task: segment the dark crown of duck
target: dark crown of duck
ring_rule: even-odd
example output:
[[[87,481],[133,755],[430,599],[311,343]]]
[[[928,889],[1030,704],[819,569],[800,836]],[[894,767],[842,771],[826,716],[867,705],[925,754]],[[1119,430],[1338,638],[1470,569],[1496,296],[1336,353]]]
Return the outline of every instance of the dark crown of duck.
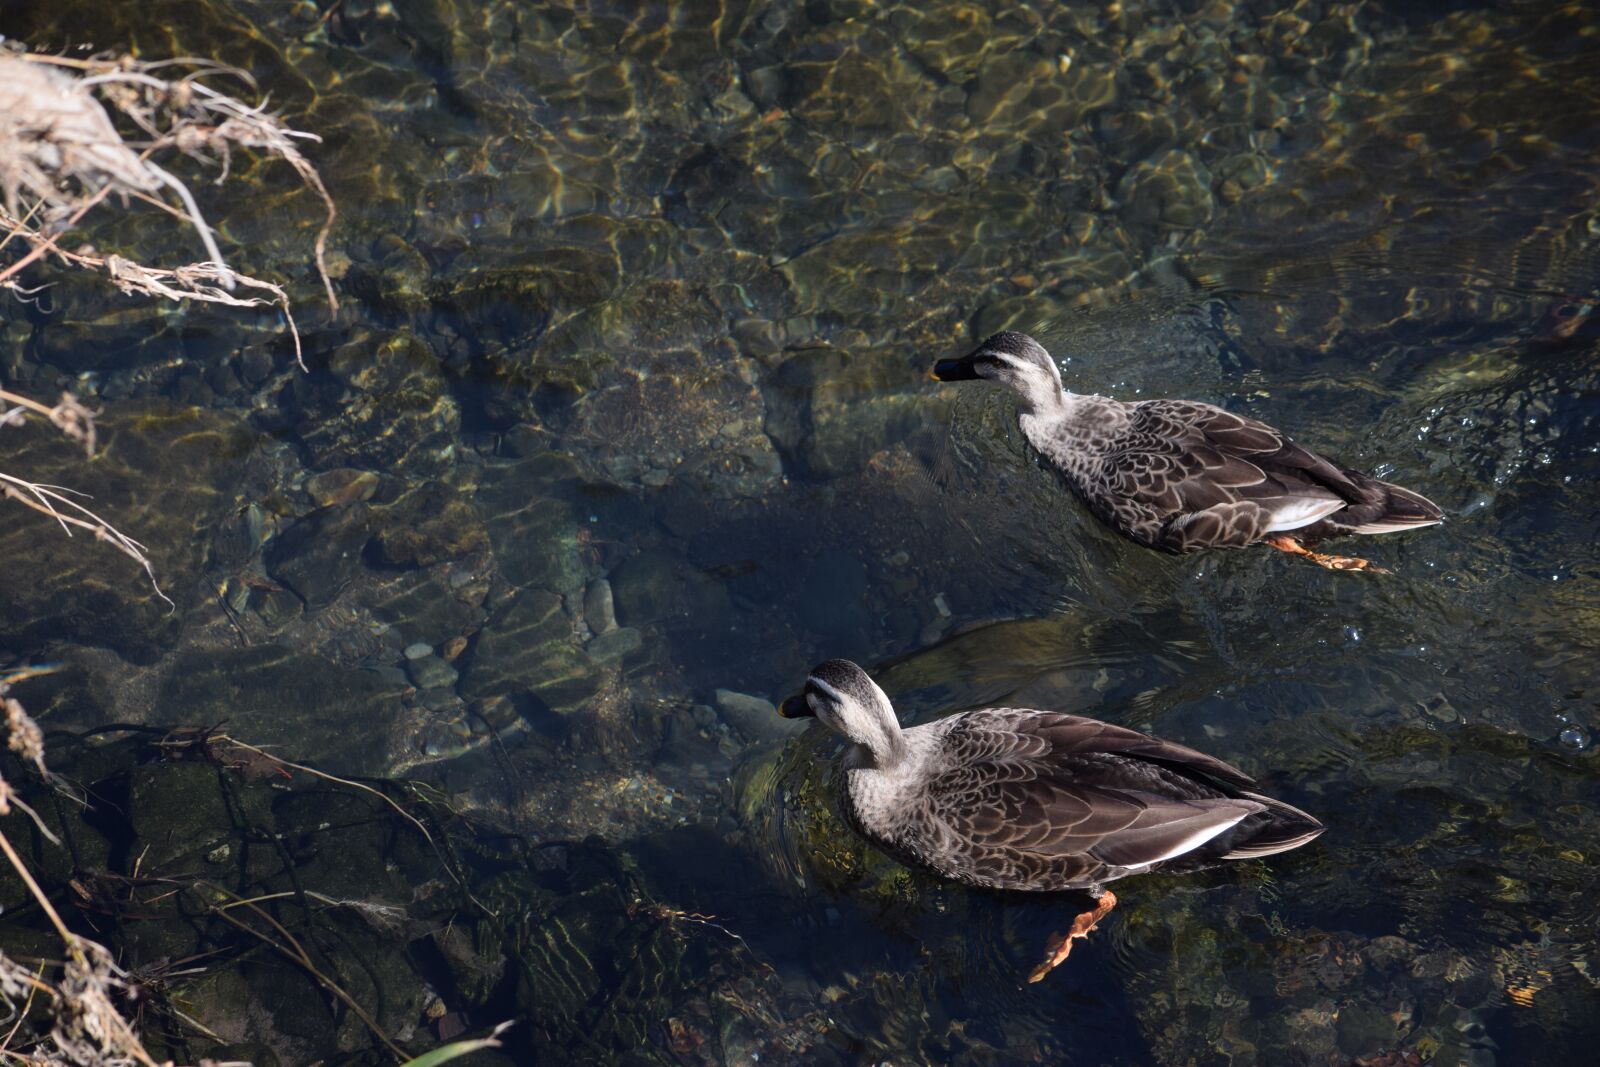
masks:
[[[959,359],[940,360],[933,366],[932,375],[940,381],[961,381],[995,377],[1002,369],[1022,364],[1031,364],[1054,371],[1054,363],[1046,349],[1028,335],[1013,331],[1003,331],[991,336],[970,353]]]

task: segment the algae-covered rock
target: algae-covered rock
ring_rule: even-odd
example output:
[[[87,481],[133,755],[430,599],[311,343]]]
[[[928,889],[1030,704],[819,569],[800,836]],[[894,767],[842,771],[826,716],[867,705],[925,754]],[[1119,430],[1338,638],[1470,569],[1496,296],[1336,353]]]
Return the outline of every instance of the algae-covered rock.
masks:
[[[643,636],[639,630],[629,627],[623,627],[610,630],[593,638],[585,647],[585,651],[590,658],[599,664],[618,660],[642,648],[644,643]]]
[[[325,392],[304,414],[296,431],[318,467],[351,467],[384,471],[422,479],[441,473],[448,467],[460,425],[460,410],[440,370],[439,361],[425,343],[408,334],[388,334],[362,331],[328,355],[329,368],[345,389]]]
[[[565,458],[543,455],[533,459],[509,463],[492,463],[483,470],[483,485],[475,496],[502,576],[516,587],[545,589],[562,594],[575,593],[585,585],[588,575],[582,550],[586,534],[577,508],[570,502],[575,472]]]
[[[576,643],[573,622],[563,610],[561,598],[547,591],[530,590],[486,623],[470,649],[460,691],[469,702],[507,696],[522,700],[531,700],[544,709],[559,713],[575,712],[590,702],[604,683],[606,677]]]
[[[206,857],[225,849],[234,866],[244,857],[230,855],[238,842],[238,819],[270,821],[270,796],[263,791],[247,790],[236,793],[223,777],[223,769],[207,761],[158,762],[134,768],[129,774],[128,818],[151,871],[188,866],[204,870]],[[249,797],[250,807],[241,812],[235,809],[240,797]],[[225,873],[218,880],[229,881]]]
[[[406,667],[407,673],[419,689],[433,689],[454,686],[458,677],[458,672],[441,658],[430,655],[408,660]]]
[[[301,518],[270,543],[265,556],[266,565],[271,573],[295,592],[313,610],[330,604],[363,569],[363,552],[374,531],[375,522],[369,506],[358,504],[347,507],[328,507]]]
[[[428,483],[407,494],[392,504],[376,509],[377,526],[374,543],[382,563],[392,566],[426,567],[444,561],[487,553],[490,541],[475,505],[467,494],[438,483]]]
[[[1123,206],[1124,217],[1132,224],[1146,227],[1159,225],[1172,228],[1195,228],[1211,220],[1214,205],[1210,188],[1211,176],[1203,165],[1190,154],[1171,149],[1158,157],[1139,163],[1128,171],[1117,187],[1117,195]]]

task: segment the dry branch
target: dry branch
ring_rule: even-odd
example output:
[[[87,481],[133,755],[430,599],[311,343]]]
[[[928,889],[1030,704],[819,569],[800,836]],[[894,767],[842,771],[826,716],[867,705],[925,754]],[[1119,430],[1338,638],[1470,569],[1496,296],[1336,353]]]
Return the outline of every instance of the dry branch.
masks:
[[[286,291],[279,285],[237,273],[227,263],[188,186],[155,160],[163,155],[183,155],[220,167],[219,182],[226,178],[236,146],[285,159],[327,209],[314,246],[315,265],[332,310],[339,308],[326,268],[326,242],[337,212],[316,170],[300,151],[297,142],[321,138],[289,127],[261,106],[250,106],[205,84],[206,77],[235,77],[253,90],[254,82],[245,72],[196,58],[141,62],[130,57],[84,60],[30,53],[0,42],[0,253],[16,241],[24,251],[0,269],[0,288],[25,301],[41,291],[22,286],[20,273],[33,263],[52,257],[66,266],[101,273],[122,292],[178,301],[191,300],[242,308],[276,306],[284,315],[300,368],[305,369],[301,342]],[[192,225],[207,253],[206,261],[170,268],[148,266],[120,255],[61,248],[61,237],[112,194],[154,203]],[[73,498],[83,494],[0,472],[0,495],[53,518],[70,537],[74,529],[87,530],[140,563],[164,600],[144,548]],[[15,425],[29,410],[49,415],[54,424],[94,453],[93,419],[69,396],[52,410],[0,389],[0,428]],[[145,139],[134,145],[121,136],[115,115],[136,127]],[[160,198],[168,193],[179,200],[181,211]]]
[[[157,1066],[127,1019],[119,1012],[114,999],[130,989],[126,973],[116,965],[109,951],[99,943],[72,933],[8,837],[0,829],[0,851],[59,934],[67,955],[57,974],[47,978],[45,966],[35,975],[0,952],[0,999],[11,1004],[26,990],[28,1003],[0,1045],[0,1054],[26,1062],[77,1067]],[[47,777],[41,731],[9,691],[13,682],[45,671],[26,669],[0,673],[0,720],[7,735],[8,746]],[[44,1009],[49,1018],[48,1048],[38,1045],[25,1057],[9,1048],[36,997],[41,994],[49,1000]],[[0,818],[10,814],[13,808],[21,809],[52,842],[56,842],[35,813],[20,802],[5,779],[0,776]]]
[[[222,167],[219,182],[227,176],[234,146],[256,150],[284,159],[325,205],[325,218],[313,246],[316,266],[332,310],[339,306],[326,269],[326,244],[337,210],[317,171],[299,150],[297,140],[321,140],[316,135],[292,129],[259,106],[252,107],[203,83],[208,76],[232,76],[254,86],[246,73],[195,58],[148,63],[130,58],[83,60],[0,49],[0,189],[8,214],[7,229],[31,243],[35,252],[55,239],[38,228],[60,230],[80,219],[87,208],[110,192],[147,199],[166,190],[178,198],[205,248],[208,260],[198,266],[223,289],[231,291],[238,276],[229,268],[188,186],[154,160],[170,150]],[[148,138],[136,152],[119,134],[106,105],[136,125]],[[31,257],[0,270],[0,283],[15,287],[14,276]],[[174,81],[151,72],[187,66],[188,72]],[[146,288],[153,295],[172,295]]]

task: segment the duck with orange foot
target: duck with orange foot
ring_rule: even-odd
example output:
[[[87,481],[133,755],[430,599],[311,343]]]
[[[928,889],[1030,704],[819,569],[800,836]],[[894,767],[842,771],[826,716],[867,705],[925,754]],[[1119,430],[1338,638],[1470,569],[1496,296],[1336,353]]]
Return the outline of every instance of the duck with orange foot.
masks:
[[[1302,846],[1324,832],[1321,822],[1297,808],[1254,791],[1254,781],[1225,762],[1180,744],[1089,718],[1043,710],[995,707],[972,710],[903,730],[885,692],[855,663],[835,659],[814,667],[801,691],[778,709],[785,717],[813,716],[849,742],[842,759],[843,809],[858,832],[893,857],[971,886],[1035,892],[1088,891],[1097,904],[1075,917],[1066,932],[1052,939],[1044,959],[1027,977],[1036,983],[1067,958],[1075,941],[1087,936],[1118,902],[1105,884],[1155,870],[1193,870],[1228,861],[1268,856]]]
[[[1275,427],[1203,402],[1167,399],[1131,402],[1065,390],[1058,365],[1045,348],[1026,334],[1005,331],[988,338],[966,357],[937,361],[931,372],[940,381],[990,380],[1007,386],[1018,398],[1019,426],[1033,449],[1103,523],[1140,545],[1177,554],[1264,544],[1334,570],[1384,571],[1365,559],[1312,552],[1311,546],[1332,536],[1394,533],[1441,523],[1443,510],[1420,494],[1355,470],[1299,444]]]

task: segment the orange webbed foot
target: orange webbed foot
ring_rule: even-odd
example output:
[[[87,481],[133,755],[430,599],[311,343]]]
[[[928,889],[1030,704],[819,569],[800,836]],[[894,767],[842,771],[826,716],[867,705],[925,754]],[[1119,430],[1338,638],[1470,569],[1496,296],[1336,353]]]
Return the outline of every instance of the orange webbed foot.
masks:
[[[1311,550],[1294,537],[1283,535],[1266,538],[1263,543],[1273,548],[1290,554],[1304,557],[1322,567],[1333,570],[1362,570],[1377,574],[1390,574],[1387,569],[1361,558],[1318,553]]]
[[[1068,958],[1074,940],[1085,938],[1116,905],[1117,899],[1111,891],[1106,891],[1099,897],[1095,909],[1077,915],[1067,933],[1052,938],[1046,959],[1028,975],[1029,983],[1037,983]]]

